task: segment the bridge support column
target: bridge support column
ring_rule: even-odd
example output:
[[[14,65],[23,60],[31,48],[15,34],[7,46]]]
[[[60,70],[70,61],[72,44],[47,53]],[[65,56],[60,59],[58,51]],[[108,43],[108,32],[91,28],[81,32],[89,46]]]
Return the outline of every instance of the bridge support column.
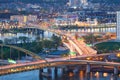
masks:
[[[58,68],[56,67],[54,67],[54,74],[56,80],[58,77]]]
[[[87,63],[86,68],[86,72],[87,74],[90,73],[90,65],[91,64]]]
[[[43,69],[39,69],[39,76],[40,80],[43,80],[42,73],[43,73]]]
[[[58,68],[56,67],[55,66],[54,71],[55,76],[57,76]]]
[[[116,66],[114,66],[114,75],[117,75],[118,73],[118,67]]]
[[[48,74],[51,74],[51,68],[48,68],[47,70]]]
[[[65,67],[63,68],[62,69],[62,75],[66,74],[66,70],[67,72],[66,67]]]

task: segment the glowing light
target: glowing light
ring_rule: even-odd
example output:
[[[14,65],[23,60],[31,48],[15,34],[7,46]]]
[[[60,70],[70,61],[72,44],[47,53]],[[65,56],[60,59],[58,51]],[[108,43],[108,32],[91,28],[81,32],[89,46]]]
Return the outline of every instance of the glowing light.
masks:
[[[71,78],[73,75],[73,73],[70,72],[69,75]]]
[[[84,73],[83,71],[80,71],[79,77],[80,75],[80,80],[84,80],[83,79],[84,75],[83,77]]]
[[[100,61],[101,60],[104,58],[100,57]]]
[[[75,53],[77,52],[71,52],[68,54],[73,55],[77,54]]]
[[[106,77],[108,76],[108,73],[103,73],[103,76]]]
[[[85,59],[89,60],[92,58],[89,57]]]
[[[118,52],[117,57],[120,57],[120,53],[119,54]]]
[[[95,75],[97,77],[99,77],[99,72],[96,72]]]
[[[87,44],[85,45],[91,47],[93,45],[91,44]]]
[[[12,60],[13,59],[8,59],[8,62],[11,63],[16,64],[16,61]]]

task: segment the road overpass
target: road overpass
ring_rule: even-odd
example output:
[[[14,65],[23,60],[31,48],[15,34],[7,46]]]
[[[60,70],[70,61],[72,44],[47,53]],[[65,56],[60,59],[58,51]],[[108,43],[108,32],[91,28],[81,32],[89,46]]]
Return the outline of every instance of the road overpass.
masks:
[[[74,38],[72,37],[75,37],[66,31],[59,30],[53,29],[47,29],[43,28],[40,26],[36,24],[33,25],[32,23],[30,26],[35,26],[33,27],[24,27],[27,28],[35,29],[33,28],[44,30],[51,32],[52,32],[61,36],[66,36],[69,43],[62,42],[70,49],[71,52],[77,52],[77,55],[87,55],[96,54],[97,52],[98,51],[94,50],[86,45],[84,42],[81,42]],[[79,43],[84,43],[84,45],[82,44]]]
[[[27,64],[21,64],[23,63],[19,64],[15,64],[7,66],[0,66],[0,75],[2,75],[14,73],[26,71],[38,69],[42,69],[48,67],[46,68],[53,67],[66,66],[77,65],[81,65],[85,64],[86,66],[86,72],[89,73],[90,71],[90,66],[94,65],[101,66],[101,65],[104,66],[113,66],[114,68],[114,72],[112,73],[117,74],[118,74],[118,69],[120,66],[120,64],[119,63],[109,62],[94,61],[82,60],[55,60],[47,62],[44,62],[40,60],[39,61],[31,62],[25,63]]]
[[[49,58],[49,60],[45,60],[40,57],[39,57],[28,51],[17,47],[7,45],[7,47],[9,47],[17,49],[22,51],[25,52],[38,60],[32,62],[25,63],[21,63],[15,64],[4,66],[0,66],[0,75],[15,73],[19,72],[32,70],[37,69],[42,69],[48,67],[66,66],[75,65],[80,65],[84,64],[87,65],[86,70],[86,72],[90,72],[90,65],[98,65],[109,66],[113,66],[114,68],[114,74],[117,74],[118,72],[118,67],[120,67],[120,64],[119,63],[109,62],[92,61],[84,60],[68,60],[69,58],[54,59],[50,60]],[[85,57],[91,56],[91,55],[95,57],[95,56],[99,56],[95,54],[93,48],[92,50],[89,46],[88,48],[85,43],[82,43],[76,40],[74,39],[76,38],[71,37],[71,35],[66,32],[58,30],[43,29],[43,30],[47,30],[48,31],[53,32],[62,36],[66,36],[69,40],[67,40],[71,43],[72,43],[72,47],[75,47],[75,48],[76,49],[71,49],[71,46],[70,48],[71,50],[75,50],[76,51],[81,55],[78,56],[82,57],[87,56]],[[38,27],[40,26],[38,26],[37,29],[42,29]],[[71,44],[68,44],[69,47]],[[41,60],[39,60],[39,59],[43,59]],[[3,46],[5,45],[0,45]],[[74,57],[77,58],[79,57]],[[74,46],[78,46],[76,47]]]
[[[15,49],[20,51],[31,56],[32,57],[37,60],[41,60],[39,59],[45,60],[43,58],[32,52],[28,50],[15,46],[10,45],[0,44],[1,47],[1,51],[3,47],[7,47]]]

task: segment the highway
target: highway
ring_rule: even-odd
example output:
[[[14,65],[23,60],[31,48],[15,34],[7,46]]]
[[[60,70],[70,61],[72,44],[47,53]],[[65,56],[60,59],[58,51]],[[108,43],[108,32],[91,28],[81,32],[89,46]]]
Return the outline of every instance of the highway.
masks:
[[[0,66],[0,75],[5,74],[7,74],[15,72],[19,72],[23,71],[30,70],[38,69],[46,67],[64,66],[69,65],[84,64],[88,64],[88,63],[92,65],[92,64],[96,65],[111,66],[116,66],[120,67],[120,64],[119,63],[111,62],[105,62],[97,61],[81,60],[70,60],[70,57],[59,58],[51,59],[44,59],[36,55],[35,54],[28,51],[24,49],[20,49],[22,48],[7,45],[5,46],[20,50],[30,55],[34,58],[37,59],[36,61],[24,63],[13,64],[4,66]],[[62,36],[66,36],[68,41],[68,43],[65,43],[68,47],[70,50],[70,51],[74,51],[78,53],[80,55],[73,58],[76,59],[74,58],[78,58],[91,57],[104,56],[109,54],[98,55],[96,54],[97,52],[91,48],[85,45],[87,44],[84,43],[79,41],[72,37],[74,36],[64,31],[49,29],[44,29],[42,30],[47,30],[51,32],[53,32]],[[42,29],[38,26],[40,25],[34,25],[38,27],[35,28]],[[0,45],[0,46],[4,46],[5,45]]]
[[[95,61],[81,60],[68,60],[68,58],[58,58],[60,59],[56,58],[58,59],[50,59],[52,60],[48,59],[48,62],[47,62],[40,60],[32,62],[24,63],[15,64],[4,66],[0,66],[0,75],[4,74],[13,73],[13,68],[14,70],[14,72],[24,71],[37,69],[42,68],[49,67],[62,66],[73,65],[88,64],[95,65],[100,66],[98,65],[109,66],[113,66],[114,67],[115,66],[120,67],[120,64],[119,63],[111,62],[107,62]]]

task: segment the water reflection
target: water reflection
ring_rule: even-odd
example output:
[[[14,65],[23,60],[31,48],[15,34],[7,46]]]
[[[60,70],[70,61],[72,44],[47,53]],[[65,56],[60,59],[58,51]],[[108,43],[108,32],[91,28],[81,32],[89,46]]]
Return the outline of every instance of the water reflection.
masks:
[[[54,69],[52,69],[52,75],[51,73],[52,77],[51,78],[43,77],[39,77],[39,73],[38,75],[39,71],[37,70],[31,71],[20,73],[12,74],[8,75],[0,76],[0,80],[120,80],[120,77],[118,75],[114,75],[110,73],[106,73],[96,72],[91,72],[90,74],[86,74],[85,71],[80,71],[80,72],[76,74],[72,72],[62,75],[62,71],[60,68],[58,71],[58,76],[53,76],[54,74]]]
[[[4,40],[6,38],[10,39],[13,38],[19,38],[20,36],[24,36],[29,38],[33,40],[37,39],[35,38],[39,36],[41,39],[44,35],[44,38],[52,38],[50,37],[54,34],[51,32],[45,31],[43,35],[41,34],[27,33],[15,33],[17,34],[11,33],[7,33],[1,34],[0,32],[0,40]]]

